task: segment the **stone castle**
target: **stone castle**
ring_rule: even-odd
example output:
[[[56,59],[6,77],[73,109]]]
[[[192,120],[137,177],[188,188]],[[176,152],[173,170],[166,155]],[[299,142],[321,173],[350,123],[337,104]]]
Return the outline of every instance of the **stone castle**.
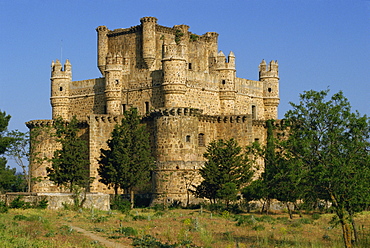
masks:
[[[140,25],[127,28],[110,30],[105,26],[97,27],[98,52],[97,65],[103,77],[79,81],[72,81],[71,63],[67,60],[63,66],[58,60],[51,65],[51,95],[52,119],[59,116],[67,120],[75,116],[80,122],[81,136],[89,142],[90,176],[96,178],[90,186],[90,192],[112,193],[111,189],[97,181],[99,177],[97,172],[100,149],[107,147],[107,142],[115,125],[120,122],[123,112],[134,106],[142,116],[150,131],[153,153],[156,160],[156,168],[153,172],[150,192],[154,200],[162,199],[185,201],[189,187],[200,180],[197,170],[205,163],[203,156],[208,143],[216,139],[235,138],[242,147],[254,141],[264,142],[266,133],[264,124],[266,119],[277,119],[277,110],[279,102],[279,81],[277,60],[267,64],[263,59],[259,66],[259,80],[255,81],[236,77],[235,56],[231,51],[226,58],[222,51],[218,51],[218,33],[208,32],[202,35],[191,33],[188,25],[178,25],[167,27],[159,25],[156,17],[145,17],[140,19]],[[58,145],[45,131],[52,126],[53,120],[33,120],[26,123],[30,130],[41,130],[38,141],[30,145],[42,156],[51,158]],[[43,179],[33,185],[32,192],[57,192],[61,190],[47,179],[46,167],[50,167],[50,162],[44,161],[32,164],[32,176]]]

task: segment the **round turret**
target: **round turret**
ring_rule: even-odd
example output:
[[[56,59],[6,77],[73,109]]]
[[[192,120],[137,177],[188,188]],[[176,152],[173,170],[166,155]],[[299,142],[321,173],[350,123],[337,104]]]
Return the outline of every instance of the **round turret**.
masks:
[[[59,60],[57,60],[52,62],[51,75],[51,99],[50,97],[52,108],[52,118],[55,119],[58,117],[61,117],[66,120],[70,119],[69,112],[69,107],[70,85],[72,78],[71,65],[68,59],[63,67]]]

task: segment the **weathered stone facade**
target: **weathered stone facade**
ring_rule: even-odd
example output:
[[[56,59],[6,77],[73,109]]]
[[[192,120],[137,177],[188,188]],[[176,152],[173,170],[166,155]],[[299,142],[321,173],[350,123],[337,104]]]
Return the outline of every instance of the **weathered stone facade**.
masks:
[[[185,201],[190,184],[199,182],[197,171],[204,163],[203,153],[211,140],[235,138],[242,147],[256,140],[265,141],[265,133],[264,120],[277,118],[277,109],[279,102],[279,88],[278,65],[276,61],[272,61],[268,64],[263,60],[259,66],[259,81],[250,80],[236,77],[235,56],[231,51],[226,58],[222,51],[218,51],[218,34],[213,32],[197,35],[188,31],[189,27],[185,25],[176,25],[172,28],[158,25],[155,17],[145,17],[140,20],[141,24],[130,28],[111,30],[104,26],[97,27],[98,45],[98,68],[102,74],[101,78],[78,81],[72,81],[71,63],[67,60],[64,66],[58,61],[52,63],[51,82],[52,119],[60,116],[68,120],[74,115],[82,122],[81,132],[89,143],[90,161],[90,176],[96,178],[91,186],[91,192],[112,192],[106,186],[98,182],[97,163],[101,148],[106,148],[106,142],[109,138],[112,130],[122,117],[122,112],[132,107],[136,107],[150,130],[153,152],[158,166],[153,173],[153,197],[157,200],[164,196],[168,199]],[[57,146],[52,138],[37,144],[37,150],[50,157]],[[59,190],[46,179],[34,185],[33,192],[54,192]],[[37,127],[48,128],[53,120],[42,120],[27,122],[31,130]],[[50,165],[46,161],[41,165],[35,166],[33,176],[45,178],[46,174],[45,168]]]

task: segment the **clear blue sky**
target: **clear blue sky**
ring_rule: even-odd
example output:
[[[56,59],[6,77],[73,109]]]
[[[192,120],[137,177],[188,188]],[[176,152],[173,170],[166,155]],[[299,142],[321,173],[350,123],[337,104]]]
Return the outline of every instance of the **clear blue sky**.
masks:
[[[228,54],[230,50],[236,54],[237,77],[258,80],[258,66],[262,59],[279,61],[281,103],[279,109],[280,119],[290,107],[289,102],[297,102],[300,93],[309,89],[320,90],[330,88],[332,93],[342,90],[353,106],[363,114],[370,115],[370,61],[370,1],[313,0],[269,1],[247,0],[181,0],[143,0],[139,1],[111,0],[93,0],[34,1],[0,0],[0,109],[12,116],[9,129],[28,130],[24,124],[28,120],[51,119],[50,92],[50,69],[51,61],[57,59],[68,59],[72,62],[73,80],[79,80],[100,77],[96,64],[96,26],[105,25],[110,29],[124,28],[140,24],[139,18],[146,16],[158,17],[158,24],[171,27],[178,24],[189,24],[191,33],[202,34],[211,31],[219,33],[219,49]]]

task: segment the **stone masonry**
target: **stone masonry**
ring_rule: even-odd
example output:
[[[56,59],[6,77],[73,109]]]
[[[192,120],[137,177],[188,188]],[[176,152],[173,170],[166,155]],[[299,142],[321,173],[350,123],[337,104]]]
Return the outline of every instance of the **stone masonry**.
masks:
[[[67,120],[76,115],[81,124],[81,134],[88,141],[90,160],[90,176],[95,178],[90,188],[90,192],[112,193],[112,189],[98,182],[99,177],[97,172],[100,149],[107,147],[106,143],[115,125],[120,122],[124,111],[134,106],[138,110],[151,133],[152,151],[156,159],[156,168],[153,172],[151,193],[154,201],[185,201],[188,196],[188,190],[191,185],[199,183],[201,179],[197,171],[204,163],[203,155],[209,142],[213,140],[235,138],[242,147],[256,141],[265,142],[265,128],[264,121],[268,119],[277,119],[277,109],[279,102],[279,81],[277,60],[267,64],[263,59],[259,66],[259,81],[250,80],[236,77],[235,61],[236,57],[232,51],[226,57],[223,52],[218,50],[218,33],[208,32],[202,35],[191,33],[188,25],[178,25],[167,27],[159,25],[156,17],[143,17],[139,25],[128,28],[110,30],[105,26],[100,26],[96,29],[98,42],[98,58],[97,65],[103,77],[79,81],[72,81],[72,67],[68,59],[63,66],[58,60],[52,62],[51,71],[51,95],[52,119],[60,116]],[[38,130],[37,142],[31,144],[40,157],[52,157],[54,150],[59,147],[50,135],[53,120],[34,120],[26,123],[31,130]],[[33,185],[33,192],[57,192],[61,190],[47,179],[46,167],[50,166],[50,162],[44,161],[32,164],[32,175],[43,179]]]

